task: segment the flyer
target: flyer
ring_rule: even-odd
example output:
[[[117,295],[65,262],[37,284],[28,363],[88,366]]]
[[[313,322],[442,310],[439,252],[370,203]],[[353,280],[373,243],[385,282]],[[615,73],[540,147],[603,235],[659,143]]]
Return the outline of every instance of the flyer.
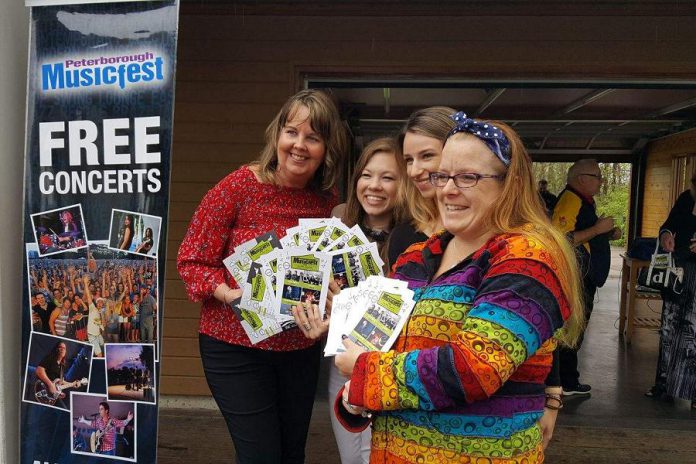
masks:
[[[324,313],[330,276],[330,256],[319,252],[309,253],[303,248],[289,249],[279,253],[277,266],[276,301],[274,312],[281,322],[294,322],[291,311],[292,306],[303,304],[317,304],[323,317]]]

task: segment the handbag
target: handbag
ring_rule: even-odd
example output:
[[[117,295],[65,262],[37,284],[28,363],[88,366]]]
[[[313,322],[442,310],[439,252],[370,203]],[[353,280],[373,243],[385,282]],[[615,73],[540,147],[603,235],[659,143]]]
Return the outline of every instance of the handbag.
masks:
[[[670,290],[677,294],[681,293],[681,286],[683,279],[683,268],[675,266],[671,252],[665,253],[658,253],[659,249],[659,239],[656,243],[654,252],[651,257],[651,261],[648,268],[643,268],[640,272],[637,280],[639,286],[646,287],[656,291]]]

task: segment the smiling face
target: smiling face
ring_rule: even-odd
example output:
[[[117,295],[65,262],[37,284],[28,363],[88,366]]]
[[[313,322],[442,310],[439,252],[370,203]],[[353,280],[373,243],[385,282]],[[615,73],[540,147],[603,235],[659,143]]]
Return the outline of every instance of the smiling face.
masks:
[[[503,190],[503,181],[492,178],[484,178],[479,180],[475,186],[467,188],[459,188],[454,185],[454,181],[450,179],[444,187],[437,189],[438,206],[444,227],[454,235],[463,240],[476,243],[494,233],[487,224],[487,220],[490,209],[496,204]],[[457,134],[448,140],[443,150],[441,163],[438,171],[451,176],[462,173],[476,173],[486,175],[500,175],[505,173],[505,167],[487,147],[483,142],[474,136],[470,135]]]
[[[407,170],[407,174],[424,197],[429,199],[435,197],[435,188],[429,183],[429,174],[432,172],[437,172],[439,167],[443,148],[443,144],[439,139],[427,136],[419,133],[407,132],[404,137],[403,142],[403,155],[406,162]]]
[[[312,128],[309,119],[309,109],[302,105],[297,108],[292,116],[281,130],[277,144],[278,172],[278,180],[281,185],[290,187],[301,188],[306,186],[322,163],[325,157],[326,145],[321,135]]]
[[[400,177],[398,164],[393,153],[383,152],[377,152],[369,160],[358,179],[355,189],[358,201],[365,212],[368,226],[375,226],[382,223],[391,221],[392,212],[397,199],[398,189],[398,182]]]

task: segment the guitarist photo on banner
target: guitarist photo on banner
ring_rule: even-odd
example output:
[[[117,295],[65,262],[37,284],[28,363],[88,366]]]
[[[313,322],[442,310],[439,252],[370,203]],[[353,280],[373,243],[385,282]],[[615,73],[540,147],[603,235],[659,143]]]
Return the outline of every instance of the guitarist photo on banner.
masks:
[[[23,401],[68,411],[70,407],[71,392],[84,392],[88,390],[92,352],[92,348],[90,344],[55,336],[38,333],[32,333],[26,370]]]
[[[135,403],[120,401],[107,401],[106,395],[99,395],[83,393],[77,393],[73,395],[71,415],[72,419],[72,453],[79,454],[96,455],[130,461],[135,461],[137,449],[136,439],[137,435],[135,415]]]

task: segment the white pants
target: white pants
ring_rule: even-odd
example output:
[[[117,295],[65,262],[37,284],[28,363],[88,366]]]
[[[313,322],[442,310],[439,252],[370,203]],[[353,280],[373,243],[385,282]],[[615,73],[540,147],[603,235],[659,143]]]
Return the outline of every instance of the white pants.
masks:
[[[371,437],[371,431],[370,427],[359,433],[352,433],[345,429],[336,418],[334,412],[334,402],[339,391],[348,379],[341,375],[332,361],[329,375],[328,392],[329,409],[333,431],[337,444],[342,464],[366,464],[369,462]]]

